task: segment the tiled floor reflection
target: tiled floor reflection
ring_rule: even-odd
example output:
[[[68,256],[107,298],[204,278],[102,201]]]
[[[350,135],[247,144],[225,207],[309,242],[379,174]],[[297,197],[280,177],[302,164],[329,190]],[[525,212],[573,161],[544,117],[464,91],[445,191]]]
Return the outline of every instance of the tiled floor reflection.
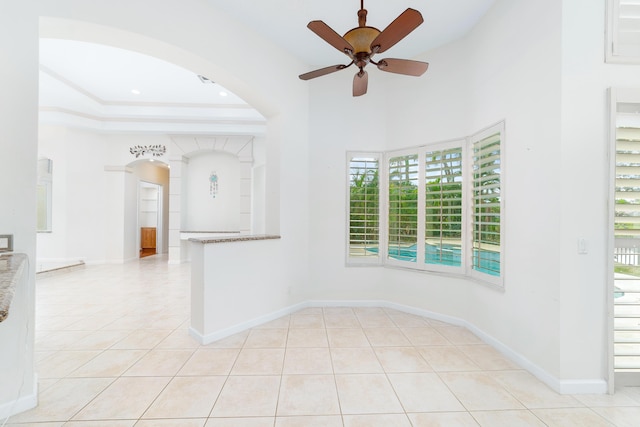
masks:
[[[189,265],[168,265],[159,255],[124,265],[88,266],[84,269],[37,279],[36,360],[40,383],[40,406],[8,420],[7,426],[148,427],[324,427],[521,426],[640,426],[640,388],[622,388],[613,396],[564,396],[558,394],[491,348],[465,329],[392,310],[377,308],[308,308],[212,344],[200,347],[187,333],[189,313]]]

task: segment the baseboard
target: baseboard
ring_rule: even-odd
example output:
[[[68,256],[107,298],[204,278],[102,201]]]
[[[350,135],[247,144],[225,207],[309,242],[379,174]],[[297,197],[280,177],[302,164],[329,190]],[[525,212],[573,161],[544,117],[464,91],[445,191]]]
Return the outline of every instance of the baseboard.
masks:
[[[391,308],[405,312],[467,328],[484,342],[494,348],[504,356],[533,375],[552,389],[560,394],[606,394],[608,390],[607,383],[604,379],[560,380],[522,355],[469,322],[462,319],[412,307],[389,302],[385,302],[385,307]]]
[[[608,383],[603,379],[584,379],[582,380],[559,380],[559,388],[558,393],[563,394],[608,394]]]
[[[4,404],[0,404],[0,425],[4,425],[3,422],[8,418],[12,416],[36,407],[38,403],[38,386],[37,375],[34,375],[33,392],[29,395],[20,397],[16,400]]]
[[[537,365],[521,354],[515,351],[500,341],[489,335],[472,324],[465,321],[464,326],[489,345],[516,364],[526,370],[559,394],[606,394],[608,389],[606,380],[600,379],[561,380],[554,376],[544,369]]]
[[[277,319],[283,316],[290,314],[303,308],[308,307],[308,303],[299,303],[253,319],[218,331],[210,334],[204,335],[192,327],[189,327],[189,334],[197,340],[202,345],[206,345],[211,343],[238,333]]]
[[[302,302],[217,332],[204,336],[194,329],[189,327],[189,333],[202,344],[207,344],[260,325],[308,307],[373,307],[388,308],[442,322],[467,328],[484,342],[492,347],[515,364],[526,370],[559,394],[606,394],[608,390],[607,382],[603,379],[592,379],[560,380],[522,355],[469,322],[460,318],[426,310],[382,300],[312,300]]]
[[[184,259],[186,260],[168,260],[168,262],[167,263],[171,265],[177,265],[190,263],[192,261]]]

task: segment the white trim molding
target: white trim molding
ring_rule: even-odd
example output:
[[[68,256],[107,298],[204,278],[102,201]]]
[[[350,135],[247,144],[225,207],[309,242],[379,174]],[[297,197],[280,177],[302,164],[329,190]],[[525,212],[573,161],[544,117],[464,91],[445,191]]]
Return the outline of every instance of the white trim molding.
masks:
[[[33,383],[33,393],[25,396],[20,396],[15,400],[0,405],[0,422],[7,419],[12,416],[34,408],[38,405],[38,376],[34,374]],[[0,424],[4,426],[4,423]]]

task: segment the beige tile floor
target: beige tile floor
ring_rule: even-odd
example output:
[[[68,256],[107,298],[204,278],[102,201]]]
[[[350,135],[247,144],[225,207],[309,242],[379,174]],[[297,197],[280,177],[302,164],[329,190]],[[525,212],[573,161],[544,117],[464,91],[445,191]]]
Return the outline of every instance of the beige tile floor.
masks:
[[[615,395],[561,396],[482,342],[466,329],[392,310],[377,308],[308,308],[204,347],[196,343],[187,333],[189,310],[189,265],[167,265],[166,260],[157,255],[124,265],[88,266],[82,270],[42,278],[37,281],[36,355],[40,392],[39,407],[8,419],[7,425],[51,427],[70,426],[157,427],[289,427],[500,426],[614,426],[640,426],[640,388],[621,388]]]

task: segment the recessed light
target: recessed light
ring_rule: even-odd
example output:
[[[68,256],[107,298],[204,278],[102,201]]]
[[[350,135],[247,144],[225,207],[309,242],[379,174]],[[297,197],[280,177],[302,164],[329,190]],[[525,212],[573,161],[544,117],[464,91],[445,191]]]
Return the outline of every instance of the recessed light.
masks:
[[[219,95],[223,97],[225,97],[229,94],[228,93],[224,91],[220,91],[222,92],[219,92]]]
[[[139,95],[141,94],[140,90],[134,89],[133,90],[132,88],[131,93],[135,95]]]

